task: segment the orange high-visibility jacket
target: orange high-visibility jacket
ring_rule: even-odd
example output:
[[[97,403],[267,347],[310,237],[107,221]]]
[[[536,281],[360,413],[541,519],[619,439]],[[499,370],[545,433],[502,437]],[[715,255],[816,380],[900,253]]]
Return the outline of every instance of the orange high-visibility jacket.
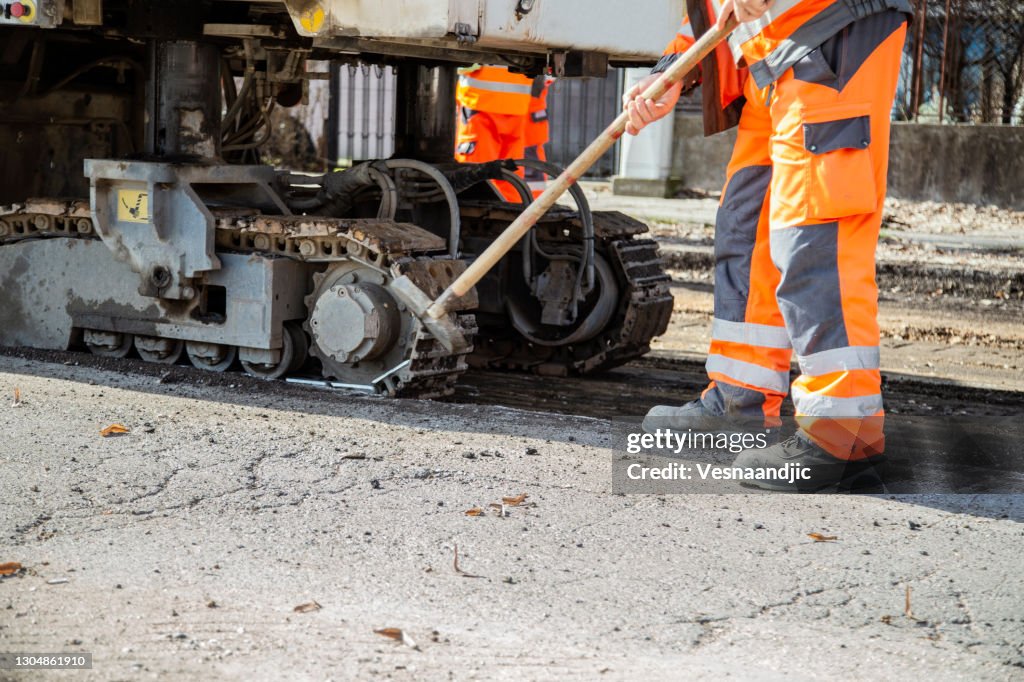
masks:
[[[496,66],[476,66],[460,70],[456,96],[459,104],[472,111],[481,111],[494,114],[525,116],[529,111],[534,80],[524,75],[511,73],[506,67]]]
[[[744,101],[742,96],[744,80],[751,76],[759,88],[765,88],[820,45],[857,20],[891,9],[913,14],[909,0],[775,0],[770,10],[758,20],[741,24],[724,44],[707,57],[701,66],[701,73],[688,76],[684,83],[691,86],[702,81],[704,86],[705,134],[710,135],[736,126]],[[721,0],[687,0],[687,9],[682,26],[654,71],[664,71],[683,52],[695,42],[695,35],[702,35],[713,26],[721,7]]]

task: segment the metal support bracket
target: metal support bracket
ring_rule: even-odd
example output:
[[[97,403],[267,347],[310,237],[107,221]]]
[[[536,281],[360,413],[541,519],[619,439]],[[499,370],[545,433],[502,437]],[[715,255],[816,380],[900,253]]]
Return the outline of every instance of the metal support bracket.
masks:
[[[203,273],[219,270],[222,264],[215,254],[215,219],[209,205],[249,206],[270,214],[290,214],[287,208],[271,187],[276,177],[272,168],[259,166],[193,165],[168,163],[101,160],[85,160],[85,172],[91,182],[91,210],[97,233],[118,259],[128,263],[141,279],[139,293],[144,296],[167,299],[188,300],[195,296],[194,279]]]

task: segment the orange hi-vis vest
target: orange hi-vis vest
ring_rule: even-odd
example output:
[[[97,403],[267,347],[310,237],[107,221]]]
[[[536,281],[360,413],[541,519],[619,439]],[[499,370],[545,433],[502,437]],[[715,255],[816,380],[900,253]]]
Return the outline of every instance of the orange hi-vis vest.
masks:
[[[750,75],[759,89],[768,87],[798,62],[826,41],[859,19],[893,9],[912,14],[913,10],[908,0],[776,0],[771,8],[758,20],[741,24],[728,39],[727,44],[720,45],[702,64],[702,76],[705,89],[705,133],[714,134],[737,124],[745,78]],[[719,0],[687,0],[687,7],[682,26],[665,52],[667,59],[679,54],[694,44],[696,35],[702,35],[713,26],[723,3]],[[684,81],[692,86],[701,81],[701,77],[695,76]]]
[[[908,0],[776,0],[771,8],[759,19],[741,24],[729,38],[728,43],[737,63],[745,63],[759,88],[765,88],[777,79],[798,61],[845,28],[860,19],[892,9],[912,14],[913,10]],[[718,0],[710,0],[716,12],[721,8]]]
[[[506,67],[496,66],[478,66],[461,70],[456,95],[458,103],[470,110],[498,114],[524,116],[528,113],[533,89],[533,79],[523,75],[511,73]]]

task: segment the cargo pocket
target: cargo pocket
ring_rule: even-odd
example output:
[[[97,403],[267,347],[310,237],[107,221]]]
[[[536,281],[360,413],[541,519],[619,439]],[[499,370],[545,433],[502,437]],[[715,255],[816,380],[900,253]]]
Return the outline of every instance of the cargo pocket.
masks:
[[[871,149],[871,130],[870,105],[855,107],[847,107],[805,111],[803,119],[804,148],[810,157],[805,180],[808,218],[815,221],[829,221],[849,216],[873,213],[880,206]]]

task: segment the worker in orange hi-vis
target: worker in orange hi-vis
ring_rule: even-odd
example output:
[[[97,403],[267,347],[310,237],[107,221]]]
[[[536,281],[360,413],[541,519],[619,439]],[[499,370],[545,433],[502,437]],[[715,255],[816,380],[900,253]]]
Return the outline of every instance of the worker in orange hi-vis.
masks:
[[[738,455],[735,466],[781,468],[787,463],[809,467],[811,480],[752,482],[762,488],[812,490],[835,484],[878,461],[884,448],[875,254],[886,190],[891,114],[911,7],[908,0],[687,0],[687,15],[679,32],[652,74],[624,96],[631,135],[672,111],[683,89],[702,82],[706,134],[739,126],[716,221],[714,318],[706,367],[711,383],[698,399],[681,407],[655,406],[645,418],[645,429],[689,425],[721,417],[753,417],[766,426],[778,425],[782,401],[791,390],[799,429],[792,439]],[[701,66],[657,101],[640,99],[639,94],[713,23],[722,28],[732,14],[742,23]],[[790,384],[790,362],[794,350],[801,374]]]
[[[477,66],[461,69],[456,98],[459,105],[459,114],[456,145],[456,160],[465,163],[482,163],[501,159],[546,158],[543,146],[548,140],[546,101],[548,81],[544,76],[534,78],[512,73],[505,66]],[[545,187],[543,174],[531,169],[520,168],[518,174],[528,182],[535,198]],[[520,203],[522,199],[513,186],[507,182],[497,181],[493,183],[508,202]]]

